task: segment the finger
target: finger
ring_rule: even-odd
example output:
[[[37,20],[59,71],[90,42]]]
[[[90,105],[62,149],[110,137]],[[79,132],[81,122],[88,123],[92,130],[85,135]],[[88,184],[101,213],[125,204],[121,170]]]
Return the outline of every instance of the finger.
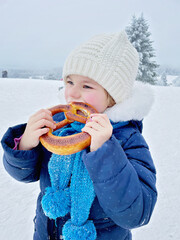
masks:
[[[107,125],[107,120],[106,120],[101,116],[94,116],[91,118],[93,123],[94,122],[95,122],[99,124],[103,127],[106,127]]]
[[[46,109],[40,109],[40,110],[33,114],[32,116],[34,116],[38,115],[43,112],[45,112],[52,116],[52,114],[50,110]]]
[[[108,116],[106,115],[108,114],[102,114],[95,116],[92,118],[97,117],[101,117],[101,119],[104,119],[104,125],[105,123],[104,127],[108,125],[107,124],[111,125],[112,126],[111,122]]]
[[[85,127],[89,127],[92,128],[97,131],[101,131],[104,130],[104,127],[100,124],[94,121],[86,123]]]
[[[39,129],[36,131],[36,135],[38,138],[43,135],[49,132],[49,128],[42,128],[40,129]]]
[[[98,133],[97,132],[95,129],[88,127],[84,127],[82,130],[82,132],[84,132],[88,133],[92,136]]]
[[[94,113],[90,115],[90,117],[99,116],[105,119],[106,121],[109,120],[109,116],[108,118],[107,114]]]
[[[33,124],[35,125],[32,126],[32,130],[36,130],[44,127],[48,127],[54,129],[55,129],[56,125],[55,127],[55,124],[50,121],[45,119],[42,119],[40,120]]]
[[[32,116],[29,122],[32,123],[34,123],[42,119],[46,119],[50,121],[55,123],[53,120],[52,115],[50,111],[46,109],[43,109],[39,111],[35,114],[33,115]]]

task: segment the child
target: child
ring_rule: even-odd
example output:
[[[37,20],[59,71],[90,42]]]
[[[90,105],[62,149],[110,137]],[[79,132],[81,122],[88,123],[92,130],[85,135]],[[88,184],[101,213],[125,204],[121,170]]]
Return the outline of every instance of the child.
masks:
[[[126,240],[132,239],[131,229],[139,227],[148,223],[151,217],[157,199],[156,182],[156,171],[147,144],[142,135],[142,120],[150,109],[153,99],[150,88],[141,83],[135,83],[139,60],[137,52],[128,39],[126,33],[123,31],[116,34],[105,34],[97,35],[75,49],[67,58],[63,70],[63,78],[65,85],[65,99],[67,104],[73,101],[89,103],[98,110],[99,114],[92,114],[91,119],[85,124],[74,122],[53,133],[58,136],[67,136],[83,131],[91,134],[91,145],[84,150],[75,154],[63,156],[50,153],[39,143],[39,137],[48,132],[50,128],[54,128],[54,124],[64,119],[64,113],[56,114],[53,118],[49,110],[43,109],[31,116],[27,124],[15,126],[7,130],[2,140],[4,155],[3,160],[5,168],[11,176],[20,181],[27,182],[40,181],[41,191],[37,201],[34,240],[56,239],[75,240]]]

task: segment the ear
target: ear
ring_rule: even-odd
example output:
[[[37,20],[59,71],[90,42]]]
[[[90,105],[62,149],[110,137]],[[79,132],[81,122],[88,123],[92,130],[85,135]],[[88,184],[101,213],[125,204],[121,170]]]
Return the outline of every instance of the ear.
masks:
[[[113,107],[116,103],[112,97],[108,94],[108,108],[111,107]]]

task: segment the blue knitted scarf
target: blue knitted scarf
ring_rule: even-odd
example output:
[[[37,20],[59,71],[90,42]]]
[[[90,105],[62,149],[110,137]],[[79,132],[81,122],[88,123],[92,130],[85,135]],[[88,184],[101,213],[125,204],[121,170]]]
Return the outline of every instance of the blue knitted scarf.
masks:
[[[83,151],[70,155],[62,155],[52,154],[48,166],[49,176],[50,174],[51,187],[47,187],[44,195],[41,202],[43,210],[46,216],[50,218],[55,220],[59,217],[63,217],[70,212],[71,218],[64,225],[62,231],[63,236],[65,240],[75,240],[79,239],[86,240],[95,240],[97,236],[96,229],[92,220],[88,220],[90,209],[96,195],[94,189],[92,181],[84,164],[82,158]],[[74,134],[81,131],[84,126],[84,124],[78,122],[74,122],[59,131],[54,132],[55,135],[60,136],[65,136]],[[118,127],[127,124],[127,122],[121,123],[116,124],[111,121],[114,129]],[[67,185],[71,179],[70,187]]]
[[[56,220],[56,218],[65,216],[70,211],[71,219],[66,222],[63,227],[62,232],[63,236],[65,240],[75,240],[79,239],[86,240],[92,240],[96,239],[96,230],[92,220],[88,220],[88,218],[91,206],[95,197],[94,187],[92,181],[89,176],[87,169],[86,169],[81,157],[84,150],[83,151],[70,155],[62,155],[52,154],[48,165],[48,169],[50,176],[51,183],[51,187],[47,187],[44,195],[42,199],[42,207],[45,215],[52,219]],[[67,128],[65,127],[61,132],[55,135],[61,136],[65,136],[74,134],[81,131],[81,130],[85,125],[78,122],[74,122]],[[67,186],[71,178],[71,183],[69,187]]]

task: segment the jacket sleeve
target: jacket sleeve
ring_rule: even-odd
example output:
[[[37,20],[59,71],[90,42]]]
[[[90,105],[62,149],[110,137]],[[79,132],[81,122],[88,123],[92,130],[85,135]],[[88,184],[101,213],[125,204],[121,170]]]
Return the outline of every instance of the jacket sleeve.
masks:
[[[40,144],[35,148],[31,150],[23,151],[25,150],[13,150],[14,146],[14,138],[19,138],[24,132],[26,125],[27,124],[23,124],[12,127],[10,127],[4,135],[1,141],[2,146],[4,151],[3,158],[3,163],[6,170],[12,177],[19,181],[26,182],[34,182],[39,180],[40,170],[41,161],[40,150],[41,147]]]
[[[93,182],[95,191],[100,204],[106,214],[118,225],[126,229],[130,229],[144,225],[148,223],[154,208],[157,198],[157,193],[155,185],[156,181],[156,171],[147,145],[143,137],[140,132],[137,131],[132,134],[122,147],[120,142],[114,135],[98,149],[94,152],[84,153],[83,160],[86,167]]]

